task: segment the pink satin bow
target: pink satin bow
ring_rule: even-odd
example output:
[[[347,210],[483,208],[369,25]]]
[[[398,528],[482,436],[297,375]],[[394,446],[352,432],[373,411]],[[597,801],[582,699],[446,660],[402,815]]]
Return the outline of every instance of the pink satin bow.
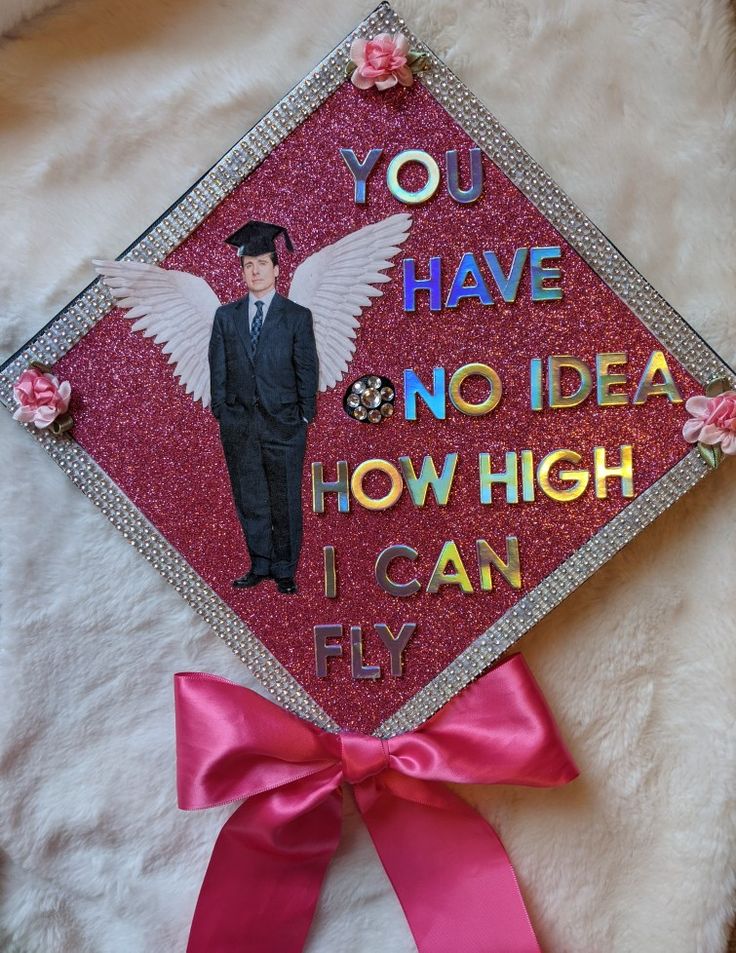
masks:
[[[294,716],[246,688],[209,674],[183,673],[175,675],[179,807],[188,810],[215,806],[246,798],[220,830],[198,899],[187,950],[191,953],[297,953],[303,949],[326,869],[340,839],[342,782],[351,784],[359,809],[405,913],[420,953],[540,953],[510,862],[496,833],[470,806],[439,782],[559,786],[577,777],[577,770],[563,743],[543,697],[521,655],[515,655],[472,684],[417,730],[385,740],[352,733],[330,734]]]

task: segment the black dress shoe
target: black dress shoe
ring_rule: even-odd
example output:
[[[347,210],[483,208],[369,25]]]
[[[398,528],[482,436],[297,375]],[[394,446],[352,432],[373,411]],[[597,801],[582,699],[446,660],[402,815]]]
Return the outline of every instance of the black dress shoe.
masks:
[[[276,580],[278,591],[283,594],[297,594],[297,587],[293,578],[291,577],[284,577]]]
[[[236,588],[249,588],[257,585],[264,580],[271,578],[267,575],[263,575],[257,574],[251,570],[245,575],[233,581],[232,585]]]

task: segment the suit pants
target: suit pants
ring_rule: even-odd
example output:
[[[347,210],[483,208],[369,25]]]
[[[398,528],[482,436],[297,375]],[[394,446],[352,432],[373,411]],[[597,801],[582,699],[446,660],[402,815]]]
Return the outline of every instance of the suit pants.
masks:
[[[251,570],[260,575],[271,575],[276,579],[295,575],[301,545],[302,533],[301,481],[306,439],[307,424],[300,420],[294,423],[283,423],[267,413],[259,404],[252,408],[236,404],[223,406],[220,415],[220,435],[229,474],[234,502],[251,560]]]

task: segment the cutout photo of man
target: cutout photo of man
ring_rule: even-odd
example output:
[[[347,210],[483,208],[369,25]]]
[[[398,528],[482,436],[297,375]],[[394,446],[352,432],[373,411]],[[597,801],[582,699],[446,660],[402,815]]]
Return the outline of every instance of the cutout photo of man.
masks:
[[[278,294],[275,287],[279,272],[275,241],[282,234],[288,251],[294,251],[285,227],[251,220],[225,240],[237,249],[247,293],[243,298],[220,307],[216,312],[209,348],[212,412],[217,419],[237,515],[244,535],[251,562],[249,572],[233,581],[235,588],[251,588],[272,577],[280,593],[297,594],[295,578],[302,538],[301,482],[307,429],[315,414],[318,366],[311,311]]]

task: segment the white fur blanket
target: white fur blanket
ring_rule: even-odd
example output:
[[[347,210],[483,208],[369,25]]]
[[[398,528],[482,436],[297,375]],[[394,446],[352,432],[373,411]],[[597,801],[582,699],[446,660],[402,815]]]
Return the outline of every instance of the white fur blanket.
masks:
[[[252,685],[245,669],[7,414],[2,412],[0,718],[0,865],[0,948],[11,953],[157,953],[182,950],[210,846],[229,809],[180,814],[175,802],[171,678],[176,670],[206,669]],[[473,788],[468,795],[497,827],[514,863],[546,953],[722,953],[726,945],[736,869],[734,810],[735,547],[736,465],[724,466],[670,510],[520,643],[582,771],[580,780],[559,791]],[[0,246],[0,353],[9,355],[91,279],[89,258],[117,255],[360,20],[372,5],[356,0],[250,3],[227,0],[67,0],[59,8],[17,26],[0,44],[0,183],[4,224]],[[733,250],[736,243],[736,24],[728,0],[463,0],[396,0],[395,7],[660,291],[732,364],[736,363]],[[310,935],[309,953],[409,953],[415,945],[364,828],[351,813]]]
[[[34,17],[46,9],[56,6],[62,0],[3,0],[0,10],[0,36],[11,34],[15,27],[22,23],[27,19]]]

